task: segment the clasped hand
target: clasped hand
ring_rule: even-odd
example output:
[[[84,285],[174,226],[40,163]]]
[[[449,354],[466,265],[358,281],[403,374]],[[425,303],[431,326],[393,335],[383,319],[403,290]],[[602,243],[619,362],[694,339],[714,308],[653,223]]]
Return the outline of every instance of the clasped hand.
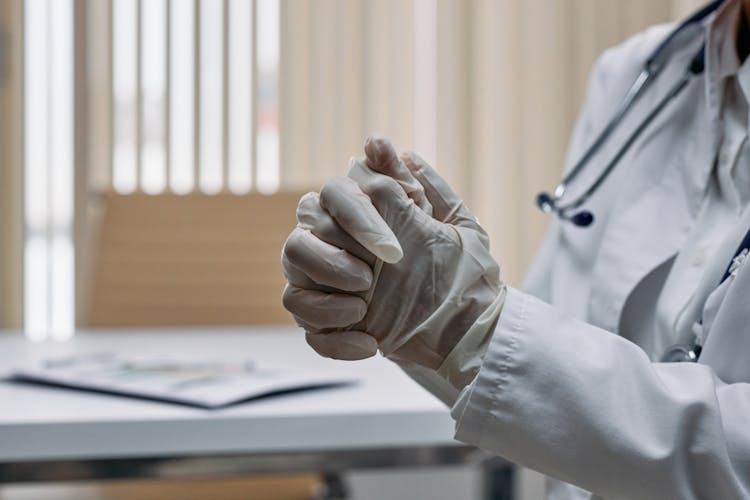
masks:
[[[487,234],[461,200],[433,168],[412,152],[398,157],[389,141],[372,135],[365,144],[366,157],[352,158],[348,176],[330,179],[318,193],[309,193],[301,198],[297,211],[298,224],[285,243],[282,255],[283,270],[288,282],[283,293],[283,303],[306,333],[307,343],[321,355],[338,359],[354,360],[370,357],[379,349],[387,357],[414,362],[432,369],[438,369],[460,340],[484,314],[483,326],[494,323],[492,310],[502,289],[498,265],[489,253]]]

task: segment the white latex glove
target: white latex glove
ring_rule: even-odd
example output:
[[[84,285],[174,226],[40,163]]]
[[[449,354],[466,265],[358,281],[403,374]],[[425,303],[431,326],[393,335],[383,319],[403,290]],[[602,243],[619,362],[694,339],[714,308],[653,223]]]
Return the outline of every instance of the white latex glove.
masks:
[[[499,276],[499,267],[489,253],[487,235],[460,199],[437,173],[418,156],[406,153],[400,160],[388,140],[370,137],[365,146],[366,158],[352,158],[348,177],[337,177],[325,184],[320,193],[309,193],[301,199],[297,211],[298,225],[286,242],[282,257],[283,268],[288,281],[283,297],[284,305],[306,331],[307,342],[321,355],[341,359],[361,359],[374,355],[379,347],[385,356],[413,362],[437,370],[461,339],[470,331],[484,335],[492,328],[500,312],[504,288]]]

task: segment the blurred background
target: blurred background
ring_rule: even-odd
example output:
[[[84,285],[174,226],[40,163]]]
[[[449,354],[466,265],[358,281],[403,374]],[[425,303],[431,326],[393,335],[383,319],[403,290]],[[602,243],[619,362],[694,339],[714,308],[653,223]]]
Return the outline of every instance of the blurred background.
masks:
[[[277,255],[292,224],[298,194],[317,189],[329,177],[345,173],[349,157],[360,154],[364,138],[373,130],[391,137],[398,148],[418,151],[452,183],[487,228],[507,282],[519,283],[549,220],[534,208],[534,194],[557,184],[563,164],[567,142],[593,61],[604,49],[651,24],[678,19],[701,3],[695,0],[59,0],[0,0],[0,328],[21,328],[31,340],[68,340],[79,327],[277,323],[290,322],[280,305],[282,279]]]

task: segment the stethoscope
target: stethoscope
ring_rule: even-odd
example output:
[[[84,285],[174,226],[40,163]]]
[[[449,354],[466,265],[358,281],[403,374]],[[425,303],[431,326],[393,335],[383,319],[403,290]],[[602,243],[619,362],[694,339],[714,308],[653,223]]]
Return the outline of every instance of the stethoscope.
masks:
[[[601,172],[584,192],[568,201],[563,199],[570,185],[590,163],[594,155],[601,150],[607,140],[620,125],[643,93],[660,74],[668,62],[670,55],[670,48],[677,45],[678,40],[682,41],[695,34],[703,35],[703,28],[701,22],[717,9],[724,0],[714,0],[684,21],[666,37],[645,62],[642,69],[622,100],[613,116],[596,138],[554,190],[552,195],[545,192],[538,194],[535,202],[544,213],[554,213],[561,219],[580,227],[588,227],[594,220],[593,212],[586,210],[578,210],[601,186],[633,144],[666,106],[678,96],[695,76],[702,74],[705,68],[705,42],[701,44],[700,48],[691,59],[682,76],[630,134]],[[660,359],[661,362],[697,362],[703,347],[697,338],[689,344],[679,344],[668,347]],[[740,257],[746,257],[750,248],[750,230],[748,230],[719,284],[728,279]]]
[[[704,42],[687,66],[683,75],[631,133],[603,170],[583,193],[570,200],[563,200],[570,185],[590,163],[594,155],[601,150],[607,140],[620,125],[643,93],[657,78],[667,64],[671,55],[670,48],[676,47],[678,42],[697,34],[703,35],[702,21],[718,8],[724,0],[715,0],[688,18],[669,34],[647,59],[642,69],[619,105],[614,115],[588,148],[554,190],[552,195],[544,192],[537,195],[536,204],[544,213],[555,213],[560,219],[572,222],[575,226],[584,227],[589,226],[594,220],[594,214],[587,210],[576,210],[582,205],[598,190],[633,144],[667,105],[681,93],[694,76],[701,74],[704,70],[705,50]]]

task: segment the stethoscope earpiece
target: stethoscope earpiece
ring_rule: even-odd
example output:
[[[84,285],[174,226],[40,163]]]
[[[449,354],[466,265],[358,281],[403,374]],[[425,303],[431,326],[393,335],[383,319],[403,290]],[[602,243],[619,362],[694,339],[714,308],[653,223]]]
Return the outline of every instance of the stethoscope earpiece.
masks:
[[[554,202],[552,196],[545,192],[537,194],[536,200],[536,204],[543,212],[548,213],[552,212],[554,209]]]

